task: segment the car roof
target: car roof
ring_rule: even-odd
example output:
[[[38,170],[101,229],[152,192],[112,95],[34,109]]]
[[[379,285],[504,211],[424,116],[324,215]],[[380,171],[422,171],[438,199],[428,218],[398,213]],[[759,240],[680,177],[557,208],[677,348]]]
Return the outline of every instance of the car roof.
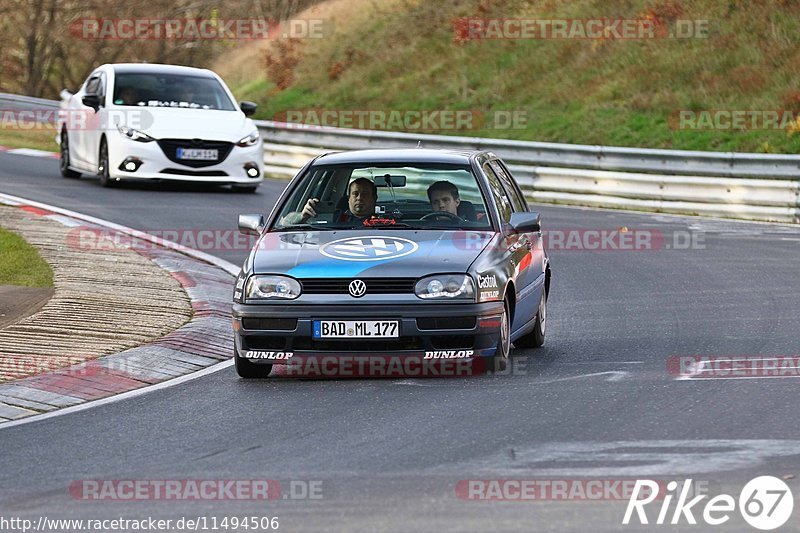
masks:
[[[214,75],[210,70],[177,65],[154,64],[148,63],[119,63],[107,65],[112,68],[116,74],[123,73],[145,73],[168,74],[181,74],[191,76],[214,77]]]
[[[318,157],[314,163],[318,165],[361,164],[402,163],[435,163],[468,165],[472,156],[482,153],[481,151],[466,151],[421,149],[381,149],[359,150],[330,153]]]

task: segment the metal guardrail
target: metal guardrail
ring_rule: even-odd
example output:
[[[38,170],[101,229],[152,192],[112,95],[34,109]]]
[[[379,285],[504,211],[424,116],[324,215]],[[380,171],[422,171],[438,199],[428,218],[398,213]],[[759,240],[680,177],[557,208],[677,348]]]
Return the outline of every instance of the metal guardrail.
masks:
[[[783,179],[800,179],[800,155],[756,154],[724,152],[708,152],[597,146],[493,139],[487,138],[418,134],[296,125],[269,121],[256,121],[265,139],[272,143],[308,147],[343,150],[376,147],[414,147],[420,142],[426,148],[459,149],[483,149],[492,150],[512,164],[598,170],[668,174]]]
[[[528,197],[532,201],[677,213],[796,223],[800,222],[800,155],[786,155],[706,152],[578,145],[336,128],[307,126],[266,121],[255,121],[264,139],[265,171],[268,176],[290,178],[312,157],[331,151],[372,148],[412,148],[420,143],[423,147],[455,150],[476,149],[492,150],[505,160]],[[0,109],[55,109],[60,105],[55,101],[0,93]]]
[[[795,223],[800,222],[800,156],[787,155],[724,153],[606,147],[533,142],[304,126],[266,121],[256,121],[264,139],[266,172],[272,176],[289,178],[311,158],[329,151],[374,148],[413,148],[420,143],[424,147],[456,150],[475,149],[492,150],[505,160],[530,201],[713,216]]]
[[[57,101],[31,97],[4,93],[0,93],[0,109],[7,110],[34,110],[38,111],[55,110],[59,110],[59,102]]]

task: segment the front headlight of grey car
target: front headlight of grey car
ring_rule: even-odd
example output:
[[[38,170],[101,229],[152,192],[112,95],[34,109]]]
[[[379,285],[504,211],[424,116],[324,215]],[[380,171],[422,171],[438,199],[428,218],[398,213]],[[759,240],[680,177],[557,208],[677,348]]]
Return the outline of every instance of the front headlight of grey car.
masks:
[[[273,275],[254,275],[248,280],[245,293],[246,300],[292,300],[298,298],[301,293],[301,286],[298,281],[290,277]]]
[[[417,297],[424,299],[437,299],[450,300],[454,299],[467,300],[475,300],[475,289],[473,280],[470,276],[463,274],[441,274],[423,278],[418,281],[415,286],[415,293]]]

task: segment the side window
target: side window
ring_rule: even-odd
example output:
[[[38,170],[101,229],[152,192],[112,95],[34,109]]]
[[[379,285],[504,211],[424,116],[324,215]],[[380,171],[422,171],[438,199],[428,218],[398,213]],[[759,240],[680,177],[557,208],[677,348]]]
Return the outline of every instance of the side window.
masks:
[[[86,94],[98,94],[99,92],[100,80],[100,76],[98,75],[90,78],[86,85]]]
[[[103,101],[106,93],[106,78],[105,73],[100,73],[98,87],[97,92],[101,97],[101,101]]]
[[[491,167],[495,170],[497,175],[505,188],[508,192],[515,212],[527,212],[527,207],[525,202],[514,183],[507,170],[500,162],[495,160],[490,163]]]
[[[483,169],[489,180],[489,184],[497,204],[501,219],[505,223],[509,223],[513,209],[510,201],[505,190],[496,174],[488,164],[484,164]]]

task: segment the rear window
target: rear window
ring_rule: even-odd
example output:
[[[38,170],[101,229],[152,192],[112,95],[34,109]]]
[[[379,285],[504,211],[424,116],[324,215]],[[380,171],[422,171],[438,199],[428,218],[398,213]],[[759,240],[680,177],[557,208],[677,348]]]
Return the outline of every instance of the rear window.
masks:
[[[119,106],[132,106],[163,107],[233,111],[237,109],[217,79],[205,76],[192,76],[173,74],[147,73],[118,73],[115,77],[113,103]]]

